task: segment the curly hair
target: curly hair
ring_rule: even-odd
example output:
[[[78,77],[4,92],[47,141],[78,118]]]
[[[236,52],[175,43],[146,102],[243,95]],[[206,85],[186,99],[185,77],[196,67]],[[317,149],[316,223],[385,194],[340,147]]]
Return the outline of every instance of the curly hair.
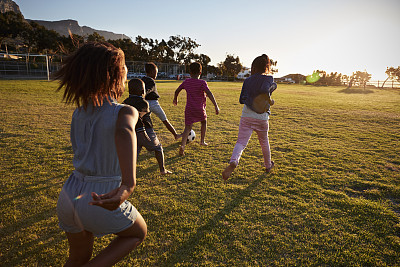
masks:
[[[270,61],[269,57],[265,54],[262,55],[257,57],[253,60],[252,65],[252,73],[254,69],[255,72],[268,73],[270,70]]]
[[[72,54],[66,58],[61,68],[54,74],[53,79],[58,79],[60,84],[56,91],[58,91],[65,87],[63,99],[67,104],[74,103],[79,107],[82,106],[86,109],[90,102],[95,106],[101,106],[105,98],[109,102],[109,97],[117,99],[121,96],[124,91],[124,84],[126,80],[125,57],[122,50],[106,42],[90,42],[85,44]]]

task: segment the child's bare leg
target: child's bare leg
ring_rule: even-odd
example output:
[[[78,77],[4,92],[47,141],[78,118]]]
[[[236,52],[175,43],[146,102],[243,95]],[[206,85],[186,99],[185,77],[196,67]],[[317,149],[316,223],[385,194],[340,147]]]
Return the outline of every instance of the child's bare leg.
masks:
[[[192,128],[192,124],[190,125],[185,125],[185,128],[182,134],[182,139],[181,146],[179,150],[179,155],[183,156],[184,155],[184,151],[187,141],[188,136]]]
[[[233,162],[231,162],[225,169],[222,173],[222,177],[224,181],[228,180],[234,170],[237,166],[237,163]]]
[[[166,127],[173,135],[175,139],[176,140],[180,138],[181,136],[182,138],[182,134],[177,134],[176,130],[174,128],[170,123],[168,120],[164,120],[166,121],[162,121]]]
[[[207,127],[207,120],[203,120],[205,121],[201,121],[201,138],[200,145],[203,145],[205,146],[209,145],[205,142],[205,138]]]
[[[141,243],[142,243],[147,233],[147,227],[146,223],[140,214],[138,213],[137,219],[133,225],[129,228],[119,233],[117,233],[117,237],[103,250],[92,260],[85,266],[111,266],[118,262],[127,255]]]
[[[164,163],[164,157],[163,150],[159,151],[155,151],[155,156],[157,160],[159,166],[160,172],[162,175],[167,174],[171,174],[172,172],[166,169]]]
[[[66,232],[69,244],[69,256],[65,266],[80,266],[86,264],[90,259],[92,255],[93,249],[93,244],[94,238],[92,233],[85,231],[78,233],[70,233]]]

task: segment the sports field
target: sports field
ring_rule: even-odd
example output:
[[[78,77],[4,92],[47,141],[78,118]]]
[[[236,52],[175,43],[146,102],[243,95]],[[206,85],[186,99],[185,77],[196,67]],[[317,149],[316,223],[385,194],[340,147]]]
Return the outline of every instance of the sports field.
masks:
[[[242,106],[238,102],[242,83],[210,82],[209,86],[222,110],[219,116],[215,115],[212,104],[208,100],[208,130],[206,140],[210,146],[202,147],[196,141],[187,145],[185,158],[178,156],[179,144],[157,118],[153,117],[155,128],[164,148],[167,168],[174,172],[170,176],[160,176],[156,160],[152,154],[142,151],[138,158],[137,186],[130,199],[148,223],[148,236],[142,245],[116,266],[400,266],[400,89],[357,89],[347,90],[343,87],[321,87],[280,84],[274,94],[275,101],[270,122],[271,155],[277,166],[271,174],[264,174],[262,154],[256,136],[252,138],[233,177],[225,185],[222,181],[221,172],[227,164],[236,140]],[[0,177],[0,266],[60,266],[66,261],[68,246],[64,233],[59,229],[55,208],[60,189],[72,170],[72,151],[69,139],[69,124],[74,107],[61,103],[62,92],[55,92],[57,82],[37,81],[12,81],[0,80]],[[161,97],[160,102],[171,122],[178,131],[183,131],[185,93],[180,94],[178,107],[172,106],[173,94],[180,82],[174,81],[158,81],[157,86]],[[112,236],[95,239],[95,254],[107,244]],[[199,136],[201,126],[194,124],[194,129]]]

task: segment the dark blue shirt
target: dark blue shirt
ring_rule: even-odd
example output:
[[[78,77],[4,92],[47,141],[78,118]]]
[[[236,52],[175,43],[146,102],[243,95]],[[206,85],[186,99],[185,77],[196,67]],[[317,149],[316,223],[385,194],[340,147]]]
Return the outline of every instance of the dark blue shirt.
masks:
[[[251,109],[256,112],[253,106],[254,99],[261,94],[266,94],[271,95],[272,91],[271,86],[275,85],[273,89],[276,85],[273,80],[273,77],[269,75],[264,75],[256,73],[247,78],[243,83],[242,90],[240,95],[239,102],[246,105]],[[270,113],[270,106],[267,102],[267,112]]]

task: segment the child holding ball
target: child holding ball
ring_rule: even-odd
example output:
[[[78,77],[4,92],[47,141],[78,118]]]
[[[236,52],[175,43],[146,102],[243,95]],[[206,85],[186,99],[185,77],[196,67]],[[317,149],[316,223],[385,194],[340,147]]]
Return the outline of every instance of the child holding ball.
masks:
[[[58,91],[64,87],[64,100],[77,106],[72,116],[70,135],[73,151],[73,165],[75,169],[63,186],[57,204],[57,212],[60,228],[65,231],[69,245],[69,256],[65,266],[111,266],[118,262],[127,255],[143,241],[147,233],[147,227],[146,223],[138,211],[127,199],[132,193],[136,185],[136,161],[137,145],[135,127],[138,117],[138,113],[136,109],[130,106],[120,104],[116,101],[124,92],[127,73],[123,51],[107,43],[86,43],[64,61],[62,67],[54,76],[61,82]],[[114,233],[115,238],[108,246],[92,259],[94,236],[101,236]]]
[[[253,60],[251,68],[251,76],[244,81],[241,92],[239,102],[244,105],[240,121],[237,141],[232,154],[229,164],[222,173],[223,180],[227,181],[238,164],[242,153],[246,147],[253,131],[257,133],[264,159],[264,164],[266,172],[269,173],[274,166],[274,162],[271,159],[269,140],[268,136],[269,124],[270,106],[274,104],[274,100],[271,99],[271,94],[276,88],[276,83],[273,82],[273,77],[266,74],[270,72],[270,61],[267,55],[264,54],[257,57]]]
[[[189,69],[191,78],[187,79],[179,86],[175,92],[173,103],[176,106],[178,102],[178,96],[181,90],[186,89],[187,100],[185,110],[185,126],[184,130],[182,134],[182,141],[181,146],[179,150],[179,155],[183,156],[188,136],[192,128],[193,123],[201,122],[201,139],[200,144],[205,146],[209,145],[205,142],[205,137],[207,126],[206,101],[206,96],[210,99],[214,106],[216,114],[218,115],[220,110],[215,99],[208,86],[206,81],[200,79],[202,71],[202,67],[200,63],[196,62],[190,64]]]

